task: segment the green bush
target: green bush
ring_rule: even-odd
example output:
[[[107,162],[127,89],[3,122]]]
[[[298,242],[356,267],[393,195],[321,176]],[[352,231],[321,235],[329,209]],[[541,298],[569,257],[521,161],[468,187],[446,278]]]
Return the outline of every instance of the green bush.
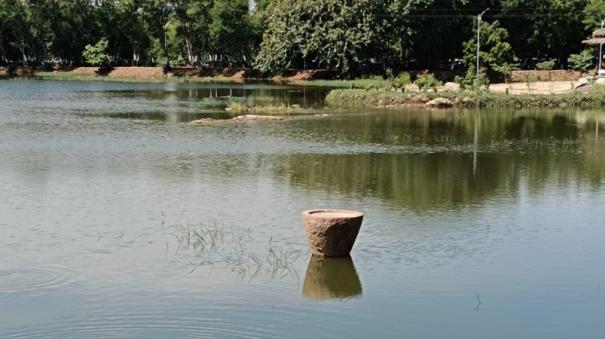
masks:
[[[569,64],[572,69],[582,71],[586,71],[592,68],[594,64],[594,57],[592,51],[588,49],[584,49],[581,53],[577,54],[571,54],[568,59]]]
[[[435,74],[422,74],[418,75],[416,80],[416,84],[421,90],[426,92],[427,91],[431,89],[435,90],[436,92],[437,87],[442,85],[442,82],[436,79],[434,75]]]
[[[466,89],[470,89],[474,91],[479,91],[483,87],[489,87],[489,79],[487,75],[483,70],[479,72],[479,76],[477,77],[476,69],[474,65],[472,65],[468,68],[464,77],[456,77],[456,82],[460,84],[462,88]]]
[[[411,76],[409,73],[405,72],[401,73],[397,76],[398,77],[393,78],[391,82],[393,87],[398,88],[403,88],[407,85],[408,85],[412,83]]]
[[[550,70],[554,69],[556,63],[556,59],[550,59],[552,60],[547,60],[540,62],[536,64],[536,68],[539,70]]]

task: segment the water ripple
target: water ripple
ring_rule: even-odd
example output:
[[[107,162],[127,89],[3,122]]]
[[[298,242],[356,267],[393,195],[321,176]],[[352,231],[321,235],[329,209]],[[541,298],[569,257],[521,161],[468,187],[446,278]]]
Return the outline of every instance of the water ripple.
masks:
[[[45,289],[54,289],[68,284],[72,281],[66,271],[66,270],[55,268],[0,268],[0,292],[9,293],[16,293],[25,291],[29,291]]]

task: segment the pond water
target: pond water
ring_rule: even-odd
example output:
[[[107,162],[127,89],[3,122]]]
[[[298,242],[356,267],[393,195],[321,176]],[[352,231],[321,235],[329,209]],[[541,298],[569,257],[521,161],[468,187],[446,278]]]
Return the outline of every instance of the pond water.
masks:
[[[329,115],[297,117],[284,121],[196,126],[185,122],[205,116],[221,117],[225,100],[308,106],[320,110],[325,90],[264,85],[142,84],[9,80],[0,82],[0,338],[183,338],[216,337],[369,338],[604,338],[605,301],[605,112],[597,111],[324,111]],[[367,215],[351,258],[323,261],[309,256],[300,214],[304,209],[339,208],[363,210]]]

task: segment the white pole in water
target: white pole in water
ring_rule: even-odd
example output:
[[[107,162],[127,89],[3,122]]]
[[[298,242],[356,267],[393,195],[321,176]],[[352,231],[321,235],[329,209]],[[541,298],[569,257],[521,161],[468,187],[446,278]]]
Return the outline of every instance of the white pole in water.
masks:
[[[477,170],[478,156],[478,138],[479,126],[478,119],[477,115],[475,115],[474,120],[474,128],[473,149],[473,176],[476,175]]]
[[[482,17],[488,10],[489,12],[489,8],[487,9],[477,16],[477,58],[476,63],[477,81],[479,81],[480,75],[480,37],[481,27]]]

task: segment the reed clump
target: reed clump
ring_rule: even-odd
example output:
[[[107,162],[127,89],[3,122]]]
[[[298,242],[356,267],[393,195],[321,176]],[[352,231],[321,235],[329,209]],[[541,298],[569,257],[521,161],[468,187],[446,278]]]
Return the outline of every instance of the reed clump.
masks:
[[[295,264],[301,256],[301,252],[276,245],[271,237],[266,246],[259,246],[259,241],[255,239],[251,229],[235,231],[226,231],[224,227],[215,224],[211,225],[176,225],[174,236],[177,242],[177,253],[192,257],[188,260],[192,266],[191,272],[206,266],[213,267],[220,266],[238,275],[241,280],[252,280],[258,278],[267,278],[272,280],[285,278],[289,276],[299,279],[299,276],[295,268]]]

